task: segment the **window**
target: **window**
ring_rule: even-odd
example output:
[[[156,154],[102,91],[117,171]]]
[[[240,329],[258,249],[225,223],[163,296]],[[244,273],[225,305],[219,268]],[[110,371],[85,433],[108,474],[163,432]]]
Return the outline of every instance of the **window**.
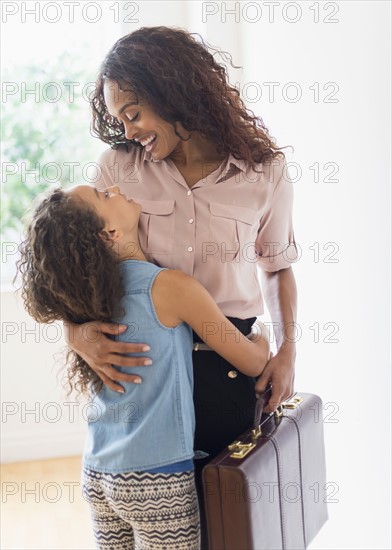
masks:
[[[23,227],[23,216],[36,196],[50,188],[85,183],[93,183],[97,176],[96,159],[106,145],[91,136],[90,130],[91,118],[88,97],[92,90],[99,67],[106,53],[117,38],[123,33],[119,25],[105,25],[106,20],[98,10],[99,2],[91,3],[90,11],[82,10],[82,6],[75,6],[74,14],[61,3],[47,3],[21,2],[16,13],[9,14],[3,29],[3,45],[2,100],[3,122],[2,126],[1,245],[2,283],[3,289],[9,287],[14,276],[18,245]],[[95,12],[91,11],[95,4]]]

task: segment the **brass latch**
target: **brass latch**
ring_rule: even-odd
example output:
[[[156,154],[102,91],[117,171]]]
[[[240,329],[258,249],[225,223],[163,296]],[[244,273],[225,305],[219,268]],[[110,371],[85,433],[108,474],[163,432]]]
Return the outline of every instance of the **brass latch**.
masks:
[[[254,440],[254,441],[258,439],[262,436],[262,432],[260,426],[258,426],[258,427],[251,430],[252,439]]]
[[[242,459],[250,453],[250,451],[256,447],[256,443],[243,443],[240,441],[236,441],[234,442],[228,446],[229,451],[233,451],[231,452],[230,457],[238,459]]]
[[[279,417],[283,415],[283,409],[288,409],[292,410],[297,408],[302,401],[303,403],[303,398],[301,397],[295,397],[291,400],[286,402],[279,405],[276,411],[275,412],[275,417]]]

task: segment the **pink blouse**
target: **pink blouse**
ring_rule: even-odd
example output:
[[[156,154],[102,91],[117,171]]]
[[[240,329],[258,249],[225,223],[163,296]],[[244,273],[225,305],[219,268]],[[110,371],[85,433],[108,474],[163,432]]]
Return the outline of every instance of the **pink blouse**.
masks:
[[[98,160],[101,170],[96,187],[101,188],[118,185],[124,194],[142,205],[139,227],[139,236],[141,248],[149,260],[162,267],[181,270],[197,279],[210,293],[222,311],[227,316],[245,318],[261,315],[264,310],[257,266],[270,272],[289,267],[298,257],[292,222],[293,185],[287,173],[285,159],[280,158],[265,164],[258,164],[257,169],[263,168],[261,175],[252,170],[246,161],[236,159],[231,155],[213,172],[200,180],[190,188],[171,159],[155,160],[150,153],[137,145],[129,151],[107,149]]]

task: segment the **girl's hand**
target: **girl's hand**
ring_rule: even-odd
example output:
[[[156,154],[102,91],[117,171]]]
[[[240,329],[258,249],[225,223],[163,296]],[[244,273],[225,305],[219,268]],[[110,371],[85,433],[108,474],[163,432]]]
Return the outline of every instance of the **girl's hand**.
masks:
[[[268,403],[264,408],[264,413],[270,413],[276,410],[279,405],[291,397],[294,391],[295,363],[295,356],[291,353],[287,353],[282,348],[275,356],[270,353],[270,358],[263,372],[256,382],[255,390],[257,395],[261,394],[267,387],[270,381],[272,385],[272,393]]]
[[[118,371],[113,364],[123,367],[133,367],[153,364],[148,357],[132,357],[126,356],[123,354],[146,352],[151,348],[146,344],[140,344],[121,342],[115,341],[106,337],[105,334],[116,335],[123,333],[127,329],[127,325],[118,325],[110,323],[105,323],[94,321],[88,323],[77,325],[69,323],[64,323],[65,337],[68,345],[82,357],[103,382],[107,386],[111,389],[124,394],[124,388],[115,381],[120,381],[134,383],[139,383],[143,380],[137,375],[128,374]]]
[[[272,352],[270,352],[270,331],[268,326],[267,326],[259,320],[256,320],[252,327],[252,331],[248,338],[250,340],[258,344],[260,348],[260,352],[263,359],[264,365],[263,371],[267,365],[272,356]]]

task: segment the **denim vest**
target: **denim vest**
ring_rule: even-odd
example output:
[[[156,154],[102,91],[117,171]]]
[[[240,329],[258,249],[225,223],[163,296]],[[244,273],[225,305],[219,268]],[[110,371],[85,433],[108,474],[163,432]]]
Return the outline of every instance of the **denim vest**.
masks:
[[[132,355],[152,358],[152,366],[129,368],[116,367],[121,371],[141,375],[142,384],[121,383],[125,389],[124,395],[104,386],[101,392],[94,397],[87,408],[88,430],[83,459],[84,466],[100,472],[116,473],[147,470],[193,458],[195,420],[193,398],[192,331],[188,324],[182,323],[174,328],[166,327],[159,322],[152,300],[151,289],[155,278],[163,269],[151,263],[137,260],[127,260],[120,263],[125,294],[123,300],[125,313],[112,321],[129,326],[126,332],[114,338],[121,341],[149,344],[151,351]]]

